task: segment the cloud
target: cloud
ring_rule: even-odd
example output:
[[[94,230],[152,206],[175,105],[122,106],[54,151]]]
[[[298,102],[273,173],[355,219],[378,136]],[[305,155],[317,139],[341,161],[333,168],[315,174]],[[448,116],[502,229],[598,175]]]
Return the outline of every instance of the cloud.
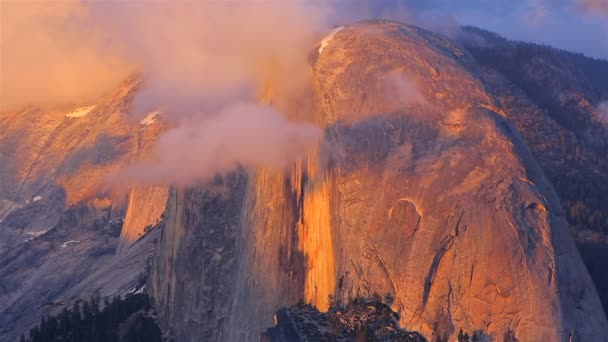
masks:
[[[330,27],[327,21],[328,9],[321,5],[313,6],[301,1],[271,2],[254,0],[249,2],[222,1],[208,2],[177,1],[173,3],[155,2],[144,5],[140,3],[110,4],[93,3],[92,8],[114,37],[123,44],[128,57],[136,62],[145,73],[145,84],[135,99],[137,108],[144,110],[159,106],[173,115],[188,115],[194,112],[216,111],[226,104],[245,100],[254,101],[263,85],[270,83],[279,93],[276,98],[285,98],[297,93],[308,84],[310,74],[307,59],[308,53],[316,38]]]
[[[27,105],[46,107],[89,104],[135,72],[140,73],[142,81],[134,98],[134,114],[142,116],[153,110],[159,110],[177,126],[160,138],[152,161],[127,169],[123,176],[132,180],[190,185],[207,180],[215,174],[229,172],[238,167],[280,167],[299,158],[318,138],[319,130],[307,123],[287,121],[291,101],[309,88],[311,74],[307,56],[318,40],[329,28],[329,9],[325,4],[302,1],[271,2],[260,0],[241,2],[227,0],[215,2],[195,1],[88,2],[12,3],[1,15],[9,21],[3,26],[2,51],[3,70],[9,70],[2,75],[2,110],[14,110]],[[274,108],[262,106],[260,102],[272,103]]]
[[[96,8],[113,27],[112,34],[127,42],[126,55],[139,64],[144,72],[144,83],[134,100],[136,112],[160,110],[177,122],[177,127],[162,136],[155,151],[153,161],[140,164],[127,171],[136,181],[174,184],[185,186],[207,181],[217,174],[224,174],[241,167],[248,168],[265,167],[280,168],[302,157],[318,140],[321,131],[310,124],[287,121],[291,101],[309,88],[311,73],[307,57],[318,36],[327,30],[325,6],[310,6],[297,2],[274,2],[254,1],[247,3],[215,2],[178,2],[176,6],[165,3],[154,3],[144,7],[133,5],[122,7],[118,17],[113,6]],[[272,103],[274,107],[262,106],[260,102]]]
[[[146,84],[136,99],[136,108],[143,111],[156,106],[167,107],[167,112],[186,113],[203,109],[217,110],[221,104],[243,96],[253,98],[261,82],[271,83],[286,94],[295,93],[306,83],[305,57],[313,40],[336,24],[372,18],[389,18],[414,23],[449,36],[458,30],[459,24],[469,24],[496,31],[510,38],[543,42],[604,57],[608,56],[608,25],[599,18],[587,18],[583,13],[607,13],[608,2],[601,0],[535,0],[501,1],[464,0],[458,2],[443,0],[339,0],[327,2],[316,0],[267,1],[253,0],[246,2],[230,0],[220,1],[90,1],[67,0],[56,2],[4,2],[0,14],[3,23],[0,36],[1,75],[0,80],[0,110],[13,110],[28,105],[46,106],[84,104],[109,91],[130,74],[137,71],[145,72]]]
[[[203,120],[186,121],[162,136],[157,145],[153,159],[138,164],[126,170],[121,176],[121,180],[150,183],[168,183],[185,186],[207,181],[219,174],[223,174],[241,167],[248,169],[263,167],[283,168],[296,159],[304,156],[320,139],[320,129],[310,124],[289,122],[283,115],[270,107],[245,103],[232,105],[213,115],[207,117]]]
[[[160,138],[154,161],[143,167],[135,166],[128,171],[130,177],[140,173],[141,180],[174,182],[185,186],[219,173],[228,172],[239,166],[251,167],[264,166],[280,167],[299,158],[319,135],[311,125],[287,120],[292,115],[294,99],[309,91],[310,79],[309,53],[332,26],[369,18],[385,18],[411,22],[449,36],[456,32],[460,23],[478,25],[518,39],[531,40],[553,39],[550,43],[602,54],[602,44],[596,44],[602,32],[593,20],[571,27],[568,15],[578,7],[578,19],[585,13],[603,11],[603,1],[579,0],[579,6],[563,5],[574,3],[563,0],[498,1],[466,0],[457,2],[444,0],[338,0],[334,1],[304,0],[269,1],[265,0],[235,1],[90,1],[67,0],[56,2],[3,2],[0,14],[2,22],[0,36],[0,111],[17,110],[25,106],[43,107],[88,105],[134,73],[140,73],[142,82],[134,99],[134,114],[142,116],[158,109],[178,126]],[[543,19],[533,26],[523,20],[532,2],[541,4]],[[394,86],[411,90],[412,84],[397,79]],[[221,146],[227,148],[224,153],[216,153]],[[590,37],[579,39],[583,32]],[[271,108],[260,103],[273,104]]]
[[[0,92],[0,111],[17,110],[26,105],[44,106],[86,103],[96,98],[119,84],[132,68],[121,56],[114,46],[105,44],[106,37],[103,32],[90,26],[91,15],[81,3],[67,0],[54,2],[14,1],[3,1],[0,7]]]
[[[395,107],[401,109],[419,105],[426,105],[428,103],[420,89],[415,81],[407,78],[402,74],[395,72],[391,72],[385,75],[387,89],[385,91],[387,98],[397,106]]]
[[[237,2],[229,0],[216,2],[176,1],[111,1],[82,2],[74,0],[55,2],[6,2],[2,4],[1,18],[3,23],[0,41],[2,66],[0,101],[3,111],[15,110],[27,105],[46,107],[69,104],[84,104],[112,89],[132,73],[138,71],[144,73],[145,83],[135,102],[142,109],[151,106],[162,106],[172,113],[199,111],[203,108],[217,109],[220,105],[241,97],[255,98],[258,84],[269,81],[284,93],[294,93],[307,82],[307,53],[316,38],[330,27],[328,21],[329,7],[321,3],[302,1],[271,2],[260,0]]]
[[[584,10],[588,11],[592,13],[608,16],[608,1],[604,0],[578,0],[578,5]]]

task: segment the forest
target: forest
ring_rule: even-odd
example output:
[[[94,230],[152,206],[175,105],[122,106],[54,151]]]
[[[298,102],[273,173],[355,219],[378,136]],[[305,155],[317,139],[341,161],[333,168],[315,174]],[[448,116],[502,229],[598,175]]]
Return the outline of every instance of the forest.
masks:
[[[78,301],[70,308],[65,307],[58,315],[44,317],[38,325],[31,329],[29,336],[21,335],[21,342],[49,342],[53,341],[74,342],[113,342],[161,342],[161,331],[155,322],[148,295],[141,293],[128,295],[124,298],[117,296],[111,299],[107,298],[101,300],[98,293],[87,299]]]

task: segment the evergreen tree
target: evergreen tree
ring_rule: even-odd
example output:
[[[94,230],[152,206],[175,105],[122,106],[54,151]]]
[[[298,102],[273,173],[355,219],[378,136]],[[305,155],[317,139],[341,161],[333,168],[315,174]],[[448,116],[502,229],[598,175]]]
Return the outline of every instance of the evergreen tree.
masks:
[[[125,335],[120,338],[122,342],[161,342],[161,332],[154,320],[145,314],[151,306],[147,295],[143,294],[130,295],[122,299],[118,297],[113,298],[111,302],[105,298],[103,308],[100,308],[100,297],[95,294],[88,299],[74,303],[71,309],[65,308],[56,316],[43,317],[38,325],[31,329],[29,341],[23,336],[21,342],[49,342],[53,341],[70,342],[109,342],[118,341],[118,330],[126,326]],[[125,324],[129,319],[129,324]]]
[[[89,301],[85,300],[82,304],[82,319],[85,321],[91,321],[93,316],[91,308]]]
[[[458,342],[470,342],[470,338],[467,332],[463,332],[462,328],[461,327],[457,336]]]
[[[58,333],[60,335],[67,335],[70,330],[70,313],[68,309],[64,307],[59,315],[58,324],[59,322]]]
[[[32,342],[37,342],[41,340],[41,338],[40,331],[38,325],[31,329],[30,334],[30,335]]]

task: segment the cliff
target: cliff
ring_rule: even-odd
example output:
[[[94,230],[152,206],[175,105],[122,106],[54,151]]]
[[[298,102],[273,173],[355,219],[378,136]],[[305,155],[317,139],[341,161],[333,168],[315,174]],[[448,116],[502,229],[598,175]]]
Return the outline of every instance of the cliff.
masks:
[[[604,310],[608,310],[608,279],[599,264],[608,251],[608,146],[608,128],[601,104],[608,100],[608,61],[589,58],[582,55],[528,43],[510,41],[485,31],[468,27],[460,39],[482,67],[482,77],[509,119],[521,134],[562,201],[570,227],[603,302]]]
[[[418,333],[405,331],[398,326],[399,316],[387,305],[375,300],[362,298],[357,298],[345,306],[332,305],[328,313],[319,312],[315,307],[300,303],[295,306],[278,310],[275,315],[275,326],[266,330],[260,337],[260,341],[265,342],[325,341],[347,342],[352,341],[395,342],[427,342],[427,340]]]
[[[580,259],[558,197],[519,134],[482,80],[480,68],[467,51],[437,35],[411,26],[389,22],[360,23],[340,29],[313,60],[314,121],[325,128],[326,142],[310,157],[294,165],[288,172],[265,170],[238,173],[196,189],[172,190],[152,269],[151,288],[164,332],[180,341],[253,341],[270,325],[274,311],[302,299],[326,311],[330,294],[341,300],[374,293],[391,294],[403,328],[422,332],[431,341],[437,336],[454,335],[458,330],[479,331],[495,340],[509,334],[523,341],[567,341],[572,332],[580,341],[605,341],[608,335],[608,325],[595,288]]]
[[[120,295],[134,290],[143,282],[148,260],[154,250],[157,230],[146,234],[145,227],[156,225],[164,209],[168,191],[166,186],[109,186],[108,177],[125,165],[144,155],[164,127],[162,120],[141,122],[129,116],[131,96],[139,84],[132,78],[123,83],[119,88],[92,104],[81,107],[46,109],[30,108],[20,112],[0,112],[0,341],[14,341],[43,316],[58,313],[64,307],[71,307],[73,302],[97,292],[104,296]]]

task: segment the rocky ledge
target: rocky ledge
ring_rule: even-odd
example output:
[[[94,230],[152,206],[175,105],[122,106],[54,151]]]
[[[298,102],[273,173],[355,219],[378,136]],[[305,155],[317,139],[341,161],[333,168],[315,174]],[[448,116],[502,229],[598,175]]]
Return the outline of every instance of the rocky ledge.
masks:
[[[390,341],[407,342],[424,342],[428,341],[420,333],[407,331],[399,327],[399,316],[387,305],[374,298],[357,298],[344,306],[333,303],[328,312],[323,313],[313,306],[301,303],[291,307],[278,310],[275,315],[275,326],[266,330],[260,337],[260,341],[269,342],[332,341],[336,342],[359,341],[386,342]]]

